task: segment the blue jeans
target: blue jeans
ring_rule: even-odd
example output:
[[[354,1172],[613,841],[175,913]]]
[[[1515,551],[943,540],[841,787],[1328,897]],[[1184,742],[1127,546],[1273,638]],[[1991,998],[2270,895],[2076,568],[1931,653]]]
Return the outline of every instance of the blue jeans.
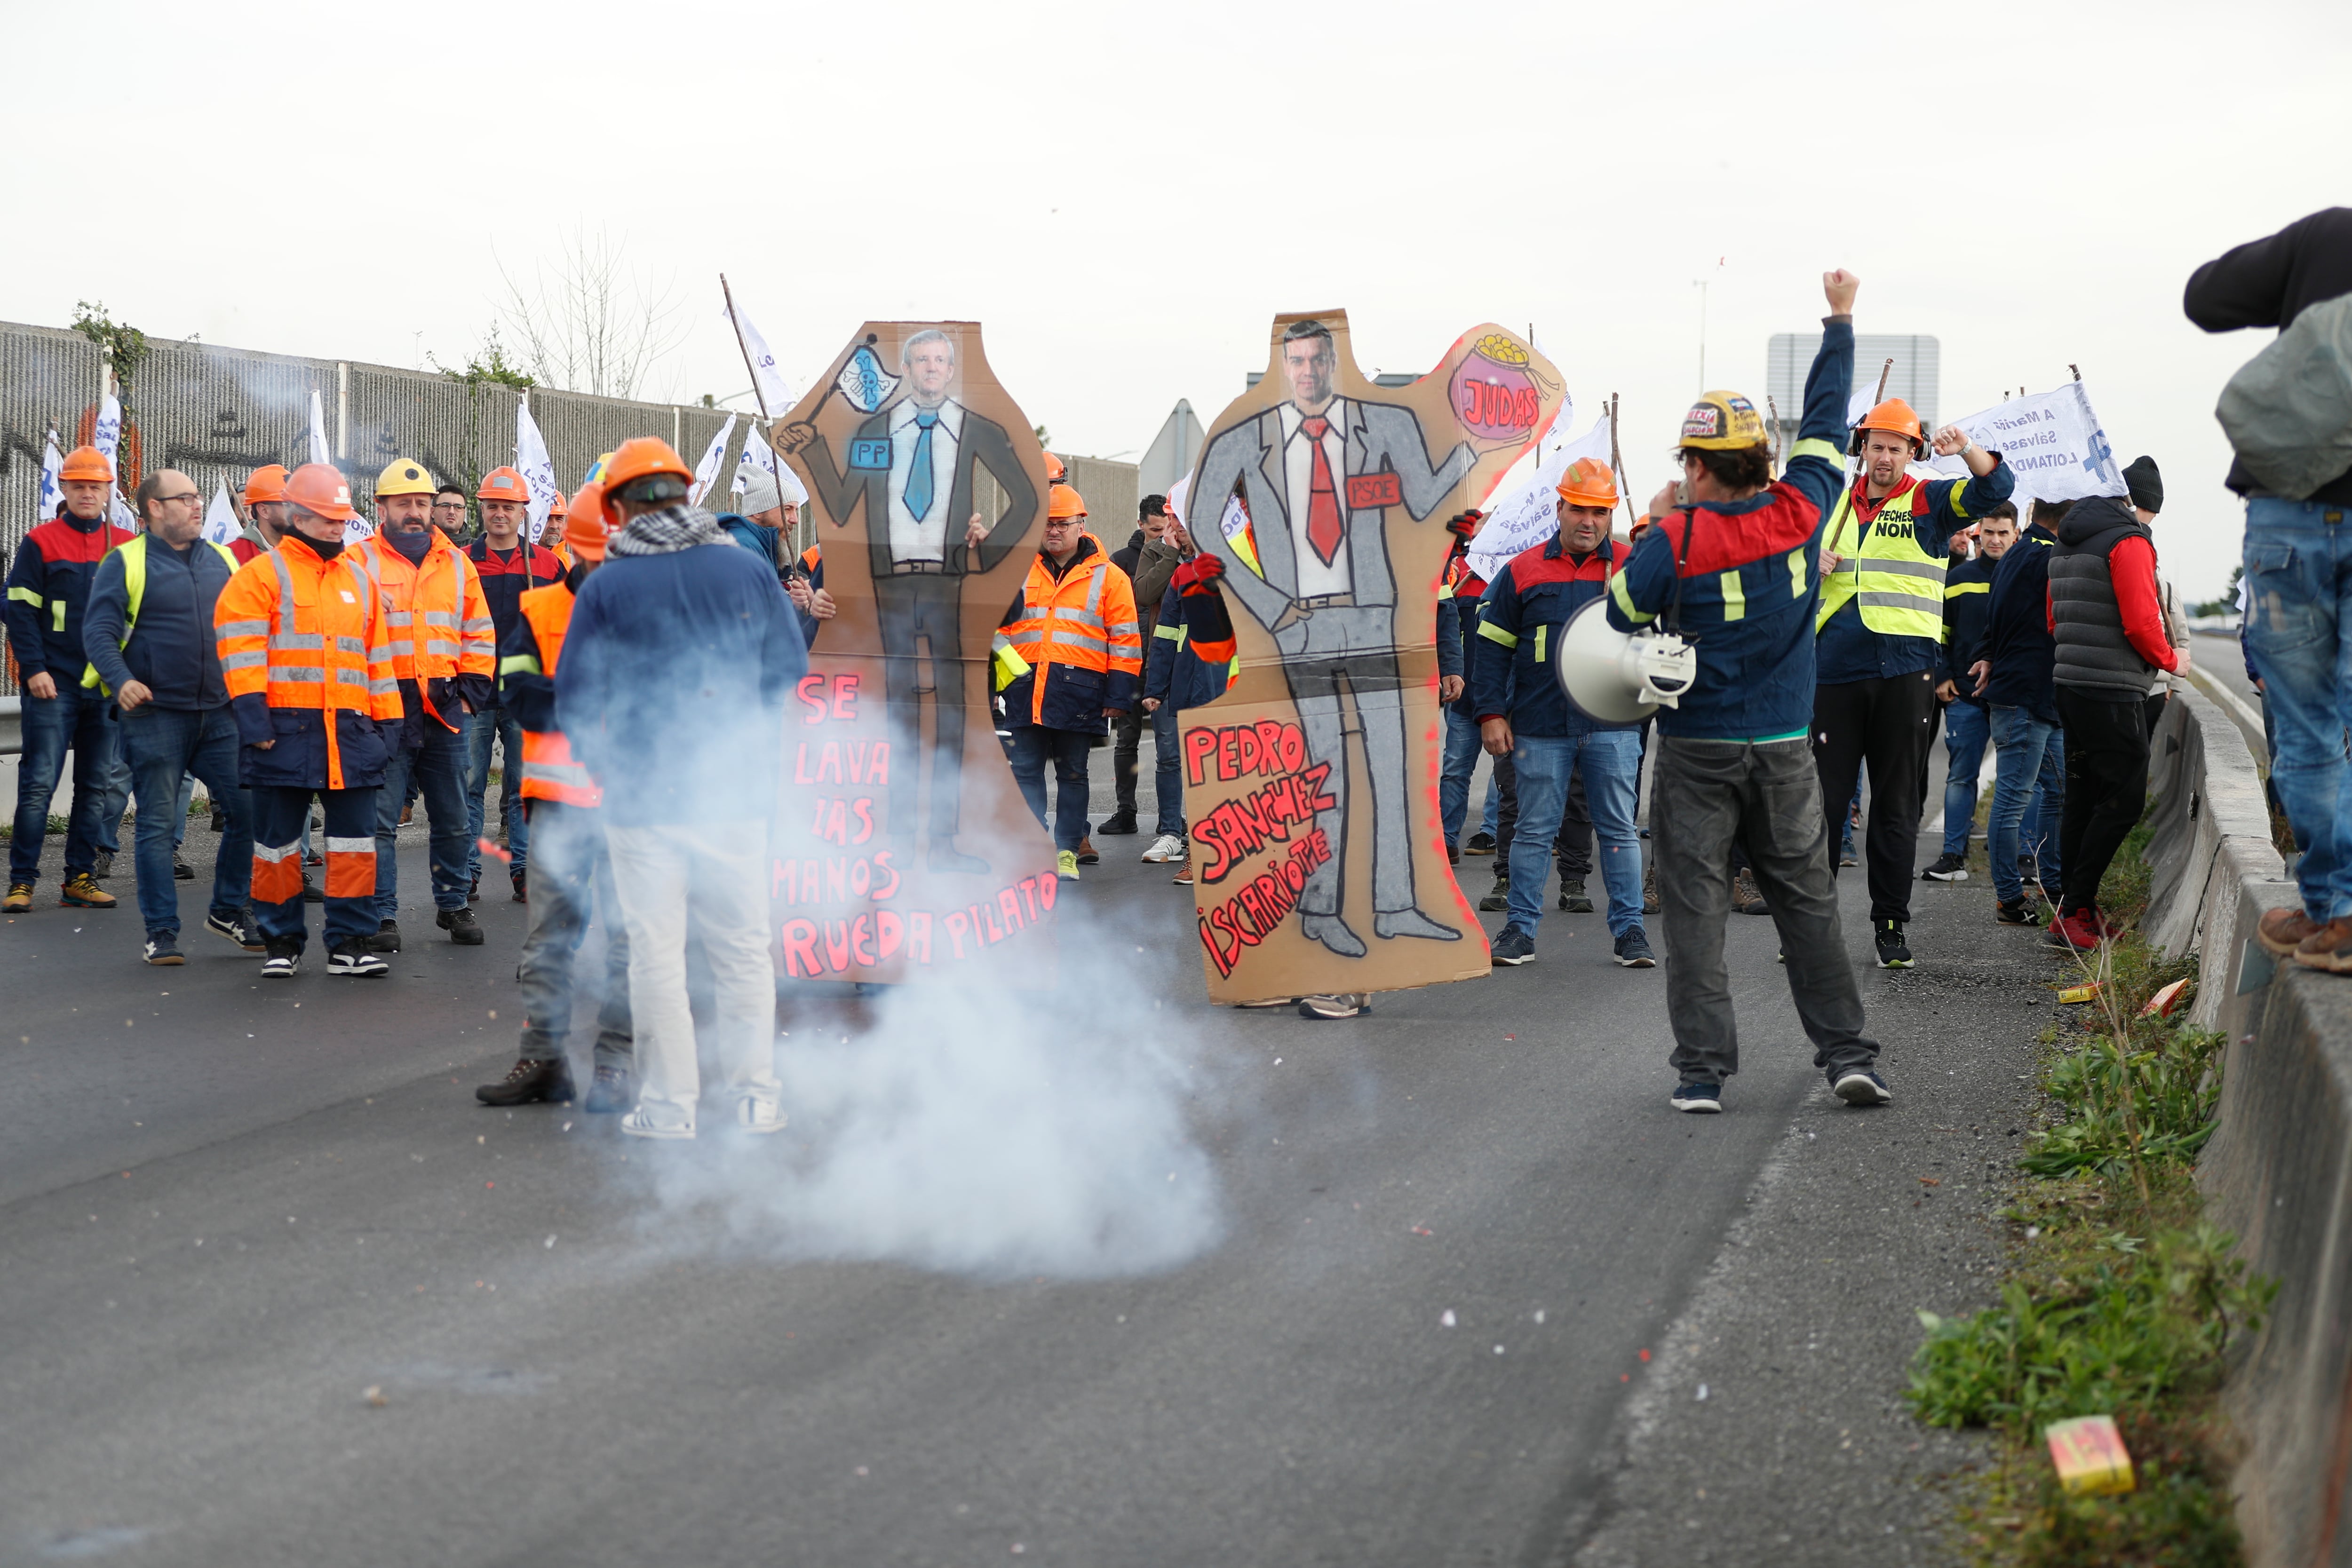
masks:
[[[486,829],[486,796],[494,737],[503,750],[501,789],[501,820],[507,831],[512,872],[521,873],[526,867],[529,831],[520,794],[522,761],[521,727],[509,710],[499,706],[479,711],[468,716],[467,728],[467,765],[466,781],[467,802],[467,873],[469,881],[479,873],[479,843]]]
[[[1996,751],[1996,777],[1989,829],[1989,862],[1997,900],[2015,903],[2022,894],[2022,879],[2018,867],[2020,829],[2032,798],[2046,836],[2036,853],[2038,877],[2053,899],[2063,880],[2054,825],[2063,816],[2064,791],[2064,735],[2057,724],[2041,721],[2021,707],[1994,706],[1990,709],[1991,737]]]
[[[1585,796],[1599,841],[1601,871],[1608,892],[1608,923],[1613,936],[1643,928],[1643,867],[1633,810],[1642,757],[1636,731],[1613,729],[1565,737],[1515,736],[1512,754],[1517,780],[1517,821],[1508,852],[1510,867],[1507,925],[1533,937],[1539,924],[1547,878],[1572,778],[1581,763]]]
[[[140,803],[135,843],[137,900],[148,935],[178,934],[180,922],[173,863],[174,831],[185,823],[184,808],[175,820],[149,802],[178,804],[182,782],[193,771],[222,808],[226,822],[215,858],[208,913],[227,920],[238,916],[248,900],[253,856],[250,803],[239,779],[239,736],[234,715],[227,706],[207,710],[161,709],[150,703],[120,717],[120,741]]]
[[[2352,915],[2352,768],[2347,765],[2347,729],[2352,726],[2352,524],[2344,507],[2258,497],[2249,499],[2243,559],[2250,604],[2243,636],[2251,664],[2261,674],[2274,746],[2272,779],[2303,853],[2295,873],[2306,915],[2316,922]]]
[[[1188,831],[1183,810],[1181,776],[1179,754],[1179,710],[1171,704],[1163,700],[1150,716],[1155,746],[1155,788],[1158,833],[1182,838]]]
[[[1056,851],[1076,851],[1087,832],[1089,734],[1024,723],[1012,729],[1010,762],[1022,794],[1042,826],[1048,822],[1045,772],[1050,759],[1057,779],[1056,809],[1052,825]]]
[[[399,818],[410,779],[418,781],[427,814],[432,897],[436,910],[446,911],[465,907],[468,895],[467,814],[461,760],[463,740],[427,716],[425,726],[425,742],[419,749],[396,748],[388,765],[383,783],[373,794],[376,870],[373,895],[379,921],[398,919],[396,843]]]
[[[93,869],[97,852],[114,838],[102,821],[110,794],[110,777],[117,758],[117,735],[106,714],[111,701],[96,689],[60,679],[56,698],[43,699],[26,694],[22,700],[22,743],[18,790],[10,850],[10,883],[31,885],[37,881],[50,801],[59,782],[68,751],[74,755],[74,784],[63,871],[67,882]]]
[[[1945,830],[1942,849],[1946,855],[1965,857],[1977,804],[1978,779],[1990,731],[1990,717],[1987,707],[1958,698],[1945,707],[1945,735],[1948,762],[1944,798]]]
[[[1442,827],[1447,845],[1457,845],[1466,814],[1468,793],[1482,748],[1479,725],[1449,705],[1444,710],[1444,729],[1439,789]],[[1493,812],[1489,812],[1485,831],[1494,831]],[[1490,787],[1489,800],[1492,803],[1497,792]]]

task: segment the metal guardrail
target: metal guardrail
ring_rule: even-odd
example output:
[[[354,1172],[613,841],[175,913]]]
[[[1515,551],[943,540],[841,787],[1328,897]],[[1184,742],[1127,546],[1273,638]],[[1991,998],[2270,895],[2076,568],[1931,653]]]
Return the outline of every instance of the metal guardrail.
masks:
[[[0,755],[10,756],[20,755],[22,748],[21,711],[21,698],[16,696],[0,697]]]

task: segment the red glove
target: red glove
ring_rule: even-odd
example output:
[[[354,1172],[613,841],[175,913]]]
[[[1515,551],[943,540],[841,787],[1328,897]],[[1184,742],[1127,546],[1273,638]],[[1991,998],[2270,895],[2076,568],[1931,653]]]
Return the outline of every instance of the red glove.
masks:
[[[1213,554],[1203,553],[1177,568],[1171,578],[1171,583],[1181,595],[1194,595],[1215,592],[1214,583],[1224,574],[1225,568],[1222,558]]]

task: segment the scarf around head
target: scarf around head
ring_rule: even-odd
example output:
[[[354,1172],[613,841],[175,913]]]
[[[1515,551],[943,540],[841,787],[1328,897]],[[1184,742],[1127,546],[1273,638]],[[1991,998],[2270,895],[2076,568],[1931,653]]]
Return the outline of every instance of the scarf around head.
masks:
[[[718,544],[732,546],[734,542],[712,515],[688,504],[677,503],[637,517],[606,540],[608,553],[623,556],[646,556],[671,553],[698,546]]]

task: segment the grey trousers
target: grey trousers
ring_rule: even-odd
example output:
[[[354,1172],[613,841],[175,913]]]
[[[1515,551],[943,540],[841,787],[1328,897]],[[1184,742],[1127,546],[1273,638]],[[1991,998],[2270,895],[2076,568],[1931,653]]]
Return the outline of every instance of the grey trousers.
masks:
[[[1813,1061],[1832,1079],[1844,1069],[1872,1066],[1879,1049],[1867,1036],[1856,981],[1842,935],[1818,771],[1807,738],[1764,744],[1659,737],[1651,823],[1665,943],[1667,1001],[1675,1042],[1670,1060],[1684,1082],[1720,1082],[1738,1070],[1736,1023],[1724,956],[1724,930],[1729,913],[1732,845],[1741,845],[1779,930],[1791,995],[1802,1027],[1816,1049]]]
[[[544,1061],[565,1057],[574,1005],[573,961],[594,907],[602,905],[605,956],[593,1065],[630,1070],[634,1060],[634,1040],[629,999],[628,940],[614,894],[611,863],[599,811],[545,800],[526,800],[534,852],[528,865],[529,920],[518,972],[525,1016],[519,1056],[525,1060]]]
[[[1373,909],[1389,915],[1416,908],[1412,858],[1413,803],[1408,787],[1408,744],[1391,609],[1383,607],[1326,609],[1275,635],[1286,660],[1284,672],[1300,717],[1310,761],[1331,766],[1326,788],[1342,805],[1321,814],[1318,824],[1328,833],[1333,857],[1309,875],[1300,904],[1307,914],[1335,916],[1343,907],[1348,834],[1360,821],[1368,826],[1372,839]],[[1343,689],[1351,702],[1369,771],[1370,800],[1350,799]]]

